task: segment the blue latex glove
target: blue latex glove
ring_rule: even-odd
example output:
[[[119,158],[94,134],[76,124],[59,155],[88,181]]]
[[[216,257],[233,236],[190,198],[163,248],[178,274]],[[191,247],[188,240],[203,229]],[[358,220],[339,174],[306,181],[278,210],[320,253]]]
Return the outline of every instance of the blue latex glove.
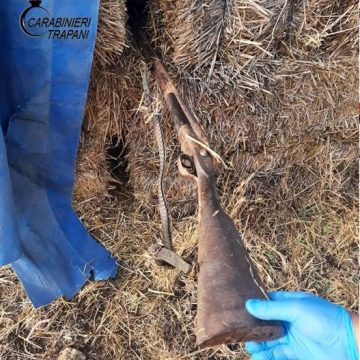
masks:
[[[352,321],[349,313],[343,308],[311,294],[302,292],[274,292],[269,294],[272,301],[264,300],[247,300],[246,309],[255,317],[265,320],[282,320],[285,330],[285,336],[277,340],[262,342],[246,342],[246,350],[252,355],[251,360],[357,360],[359,356],[353,329]]]

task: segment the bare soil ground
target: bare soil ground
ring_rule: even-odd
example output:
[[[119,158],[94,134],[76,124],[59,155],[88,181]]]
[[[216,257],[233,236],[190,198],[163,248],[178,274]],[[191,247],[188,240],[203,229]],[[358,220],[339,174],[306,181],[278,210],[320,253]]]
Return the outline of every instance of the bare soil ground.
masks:
[[[275,1],[249,0],[154,0],[149,10],[149,28],[172,76],[209,135],[213,149],[222,156],[229,168],[217,165],[218,185],[223,206],[241,231],[250,255],[268,290],[281,289],[310,291],[353,310],[358,308],[357,238],[358,208],[358,140],[357,5],[355,1],[301,0]],[[201,350],[195,346],[194,323],[196,312],[197,271],[186,276],[156,265],[145,251],[159,237],[161,225],[157,207],[158,157],[151,121],[152,114],[160,113],[166,137],[168,158],[166,184],[176,251],[195,265],[197,257],[197,203],[195,186],[177,174],[175,161],[179,153],[174,132],[156,86],[152,82],[153,104],[149,110],[142,102],[142,75],[145,65],[134,49],[131,35],[125,27],[126,7],[121,0],[103,0],[92,77],[79,153],[74,205],[78,215],[96,239],[109,249],[119,261],[119,275],[112,280],[87,284],[73,300],[60,299],[41,309],[33,309],[10,266],[0,269],[0,359],[24,359],[248,359],[241,344]]]

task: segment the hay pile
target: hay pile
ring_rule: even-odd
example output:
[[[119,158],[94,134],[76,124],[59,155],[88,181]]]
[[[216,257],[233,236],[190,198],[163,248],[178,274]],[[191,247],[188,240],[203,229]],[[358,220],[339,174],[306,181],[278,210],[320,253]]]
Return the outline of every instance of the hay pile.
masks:
[[[311,291],[352,309],[357,309],[357,136],[357,5],[355,1],[301,0],[263,1],[259,0],[154,0],[150,8],[148,26],[169,70],[183,95],[200,119],[210,138],[212,146],[229,165],[229,169],[218,166],[218,185],[223,205],[241,230],[246,244],[261,276],[268,289],[299,289]],[[87,359],[246,359],[241,345],[202,350],[195,347],[194,320],[196,312],[196,272],[186,277],[166,268],[157,267],[145,251],[160,236],[160,220],[157,208],[157,187],[158,165],[156,144],[149,119],[155,111],[161,114],[167,145],[168,159],[166,185],[173,223],[174,242],[177,252],[195,264],[197,254],[196,215],[196,192],[193,185],[178,175],[175,164],[179,151],[167,110],[163,108],[157,88],[152,84],[153,104],[149,110],[142,103],[142,74],[145,65],[134,51],[131,36],[125,29],[125,5],[123,1],[103,0],[91,85],[78,162],[78,173],[74,202],[77,212],[93,235],[121,261],[119,276],[113,281],[87,284],[73,301],[60,300],[40,310],[33,310],[10,268],[0,269],[0,353],[2,359],[54,359],[61,353],[82,352]]]

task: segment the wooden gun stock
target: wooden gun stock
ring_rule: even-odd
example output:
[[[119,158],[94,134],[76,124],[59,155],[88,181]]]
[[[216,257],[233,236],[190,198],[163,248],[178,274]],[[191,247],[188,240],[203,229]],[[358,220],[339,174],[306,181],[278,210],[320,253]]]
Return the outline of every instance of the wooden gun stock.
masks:
[[[199,214],[199,263],[200,269],[198,281],[198,304],[196,333],[198,345],[202,347],[223,344],[241,342],[252,340],[256,341],[273,339],[278,338],[282,335],[283,329],[279,323],[259,320],[250,315],[245,308],[245,303],[249,298],[262,299],[268,298],[264,288],[252,264],[240,235],[232,220],[222,209],[218,197],[213,176],[205,176],[198,172]]]

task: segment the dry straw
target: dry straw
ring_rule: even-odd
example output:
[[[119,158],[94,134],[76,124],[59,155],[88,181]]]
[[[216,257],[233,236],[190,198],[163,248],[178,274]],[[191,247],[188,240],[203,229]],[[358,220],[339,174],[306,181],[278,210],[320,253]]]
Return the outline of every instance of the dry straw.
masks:
[[[357,5],[355,1],[304,0],[153,0],[150,7],[148,27],[170,73],[182,94],[208,133],[211,147],[230,167],[218,166],[218,185],[223,205],[241,230],[246,244],[267,289],[299,289],[311,291],[355,310],[357,306],[357,156],[357,29]],[[86,116],[78,162],[77,184],[74,196],[75,209],[92,234],[119,259],[120,269],[116,280],[87,284],[72,302],[61,299],[40,310],[33,310],[10,268],[0,270],[0,353],[2,359],[55,359],[62,352],[75,353],[74,348],[90,359],[247,359],[240,345],[203,350],[196,349],[194,335],[194,318],[196,314],[196,271],[187,277],[156,265],[145,251],[160,234],[160,219],[157,208],[158,163],[156,145],[151,124],[145,122],[150,112],[141,108],[143,63],[134,49],[130,34],[125,31],[125,5],[123,0],[103,0],[101,6],[98,39]],[[179,152],[175,135],[155,84],[150,84],[153,97],[152,111],[161,113],[167,145],[166,185],[174,230],[174,244],[177,252],[190,262],[195,263],[197,254],[197,206],[195,185],[179,176],[175,165]]]

